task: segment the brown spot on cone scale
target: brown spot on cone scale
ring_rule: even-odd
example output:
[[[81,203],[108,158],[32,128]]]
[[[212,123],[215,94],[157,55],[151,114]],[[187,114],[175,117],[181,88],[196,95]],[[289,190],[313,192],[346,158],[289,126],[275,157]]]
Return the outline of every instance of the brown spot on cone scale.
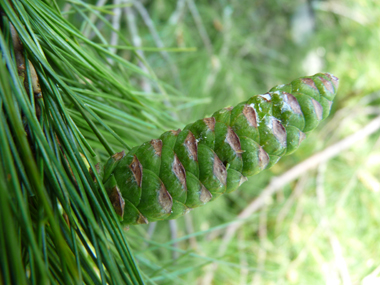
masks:
[[[332,82],[334,86],[334,89],[337,90],[339,85],[339,79],[333,75],[328,73],[325,73],[325,74]]]
[[[158,194],[158,199],[159,203],[161,206],[164,213],[170,213],[172,208],[173,203],[172,198],[168,191],[166,189],[163,183],[161,183],[161,187]]]
[[[297,100],[292,94],[284,92],[284,99],[285,103],[289,105],[293,112],[299,115],[302,115],[302,111],[300,106]]]
[[[301,143],[306,137],[305,133],[304,133],[301,131],[300,130],[299,143],[300,145]]]
[[[181,129],[177,129],[179,130],[171,130],[171,133],[176,136],[181,132]]]
[[[155,151],[155,153],[157,156],[161,156],[162,148],[162,141],[158,139],[152,139],[150,143],[153,147]]]
[[[243,114],[246,118],[249,125],[253,127],[257,128],[257,117],[255,109],[251,106],[249,105],[245,105],[243,109]]]
[[[318,77],[318,79],[320,79],[323,84],[328,92],[333,93],[334,93],[334,87],[332,82],[322,77]]]
[[[139,216],[136,221],[137,224],[147,224],[149,223],[146,217],[144,216],[140,213]]]
[[[195,136],[190,132],[189,132],[184,142],[184,144],[188,152],[192,158],[193,160],[198,161],[197,152],[197,142]]]
[[[201,184],[200,197],[200,201],[205,204],[211,200],[212,196],[212,195],[206,188],[203,184]]]
[[[204,118],[203,120],[207,126],[211,131],[214,131],[215,125],[216,122],[214,117],[210,117],[212,118]]]
[[[264,93],[266,94],[258,95],[267,102],[271,102],[272,98],[272,97],[270,93]]]
[[[270,159],[268,154],[264,150],[260,145],[258,157],[259,159],[259,166],[262,170],[263,169],[268,165]]]
[[[301,81],[306,85],[307,85],[312,88],[316,90],[318,90],[313,80],[314,79],[308,78],[302,78]]]
[[[323,109],[319,102],[315,100],[312,98],[311,98],[314,108],[315,112],[317,116],[318,120],[322,120],[323,114]]]
[[[125,152],[123,149],[123,151],[116,153],[113,155],[112,154],[112,158],[116,161],[120,160],[125,156]]]
[[[124,210],[125,202],[119,189],[116,185],[115,187],[113,187],[110,194],[109,195],[110,200],[114,208],[116,213],[121,217],[125,216],[124,215]]]
[[[248,178],[242,175],[240,179],[239,186],[240,186],[245,182],[249,179]]]
[[[192,209],[192,208],[187,207],[184,212],[183,215],[185,215],[189,213]]]
[[[235,133],[231,127],[228,127],[226,138],[226,141],[239,156],[241,152],[242,153],[241,147],[240,140],[236,133]]]
[[[174,161],[172,166],[172,170],[182,185],[183,189],[185,189],[187,192],[186,178],[186,174],[185,170],[183,166],[179,160],[176,154],[174,156]]]
[[[141,189],[142,183],[142,177],[143,171],[142,166],[138,159],[137,158],[135,154],[131,163],[129,166],[128,166],[132,172],[134,176],[136,182],[139,188],[140,187]]]
[[[215,175],[220,182],[224,185],[226,185],[227,181],[227,171],[223,163],[215,153],[214,155],[213,174]]]
[[[287,134],[285,128],[278,119],[273,119],[272,122],[272,128],[274,136],[277,138],[281,145],[286,146],[287,136]]]

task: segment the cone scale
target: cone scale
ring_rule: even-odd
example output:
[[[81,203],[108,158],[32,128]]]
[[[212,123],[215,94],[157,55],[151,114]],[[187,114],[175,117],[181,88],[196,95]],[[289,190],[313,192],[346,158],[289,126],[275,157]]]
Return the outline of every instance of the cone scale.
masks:
[[[112,205],[124,224],[141,224],[164,219],[174,219],[187,213],[193,208],[206,204],[224,194],[235,190],[251,176],[271,167],[283,156],[295,152],[308,133],[317,127],[319,123],[329,115],[331,106],[338,87],[338,78],[328,73],[320,73],[313,76],[300,78],[288,84],[274,87],[268,93],[256,95],[234,107],[225,108],[214,113],[211,117],[202,119],[186,126],[183,130],[169,131],[157,138],[132,149],[127,154],[123,151],[112,156],[104,166],[97,164],[96,169],[103,182]]]

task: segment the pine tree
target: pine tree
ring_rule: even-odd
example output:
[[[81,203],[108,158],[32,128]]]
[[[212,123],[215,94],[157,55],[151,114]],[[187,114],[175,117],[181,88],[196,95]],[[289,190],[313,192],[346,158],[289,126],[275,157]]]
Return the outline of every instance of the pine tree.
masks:
[[[159,81],[151,70],[143,70],[137,65],[114,54],[108,45],[96,43],[87,38],[65,19],[57,7],[38,0],[1,1],[0,68],[0,233],[1,278],[3,284],[101,284],[143,284],[143,279],[126,240],[120,217],[126,225],[176,217],[225,193],[235,190],[246,178],[272,166],[282,156],[295,151],[305,134],[314,128],[328,115],[337,85],[337,79],[327,73],[303,78],[284,86],[276,87],[266,94],[256,96],[233,108],[227,108],[187,126],[181,131],[169,131],[159,136],[162,131],[176,127],[175,119],[171,116],[165,84]],[[163,100],[159,100],[137,90],[135,81],[148,80]],[[120,40],[131,49],[130,57],[145,62],[120,32]],[[84,17],[81,9],[95,9],[90,5],[79,2],[72,5]],[[129,146],[153,137],[160,137],[135,148]],[[101,36],[99,30],[94,25],[93,30]]]

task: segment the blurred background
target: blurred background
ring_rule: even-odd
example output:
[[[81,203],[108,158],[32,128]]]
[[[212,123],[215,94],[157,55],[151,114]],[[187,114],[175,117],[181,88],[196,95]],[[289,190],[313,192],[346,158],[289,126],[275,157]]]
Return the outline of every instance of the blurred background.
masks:
[[[153,1],[135,1],[131,6],[114,10],[118,17],[110,19],[135,46],[160,48],[160,52],[145,50],[139,51],[160,79],[191,99],[187,102],[172,100],[167,102],[178,120],[176,127],[181,128],[187,123],[211,114],[218,109],[247,99],[252,95],[265,92],[275,85],[289,82],[295,78],[320,72],[330,72],[340,78],[340,87],[330,117],[307,139],[296,153],[283,159],[270,170],[250,178],[240,189],[188,214],[178,220],[142,226],[132,226],[126,233],[142,269],[155,281],[162,284],[380,284],[380,149],[379,130],[370,135],[360,133],[380,112],[380,7],[377,1],[364,0],[304,1],[299,0],[259,1],[248,0],[232,1],[157,0]],[[325,148],[337,145],[333,157],[326,155]],[[148,83],[139,81],[141,88],[148,92],[153,89]],[[115,49],[119,55],[129,59],[130,52]],[[348,146],[343,148],[340,143],[349,136]],[[265,191],[276,192],[256,200]],[[275,188],[271,183],[274,177],[280,177]],[[288,170],[300,164],[295,174]],[[96,34],[88,33],[95,41]],[[307,165],[303,162],[312,156]]]
[[[89,3],[73,0],[56,2],[63,16],[86,37],[137,66],[151,76],[141,76],[137,73],[124,74],[130,85],[137,90],[134,95],[148,98],[170,118],[156,123],[160,128],[142,127],[138,130],[120,121],[110,126],[133,146],[151,138],[157,138],[162,130],[183,128],[186,124],[208,115],[221,108],[241,102],[256,94],[265,92],[275,85],[287,83],[298,77],[319,72],[329,72],[340,78],[340,87],[330,116],[312,133],[295,154],[284,158],[270,170],[253,177],[235,192],[197,209],[176,220],[129,227],[125,234],[144,277],[153,284],[380,284],[380,122],[380,7],[377,0],[332,0],[328,1],[282,0],[271,1],[255,0],[199,0],[112,1],[102,0]],[[97,160],[104,160],[108,156],[88,133],[83,132],[98,155]],[[115,70],[119,68],[112,57],[103,56]],[[115,149],[120,152],[124,147],[115,140],[110,140]],[[127,38],[132,45],[128,48],[119,42],[121,37]],[[155,113],[146,109],[144,115],[148,119]]]

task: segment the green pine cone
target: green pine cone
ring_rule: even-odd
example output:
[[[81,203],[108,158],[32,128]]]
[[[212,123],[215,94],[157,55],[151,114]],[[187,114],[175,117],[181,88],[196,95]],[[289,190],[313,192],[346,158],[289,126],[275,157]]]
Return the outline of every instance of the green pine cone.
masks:
[[[202,119],[188,125],[182,130],[164,132],[159,139],[152,140],[132,149],[127,154],[123,152],[113,155],[102,168],[97,164],[97,170],[104,184],[116,212],[122,219],[125,224],[137,224],[166,219],[174,219],[186,213],[193,208],[203,205],[225,193],[229,193],[237,189],[247,178],[273,166],[281,157],[296,151],[306,134],[318,126],[319,122],[328,116],[338,85],[338,78],[328,73],[296,79],[289,84],[276,86],[267,93],[253,96],[246,102],[216,112],[209,118]]]

